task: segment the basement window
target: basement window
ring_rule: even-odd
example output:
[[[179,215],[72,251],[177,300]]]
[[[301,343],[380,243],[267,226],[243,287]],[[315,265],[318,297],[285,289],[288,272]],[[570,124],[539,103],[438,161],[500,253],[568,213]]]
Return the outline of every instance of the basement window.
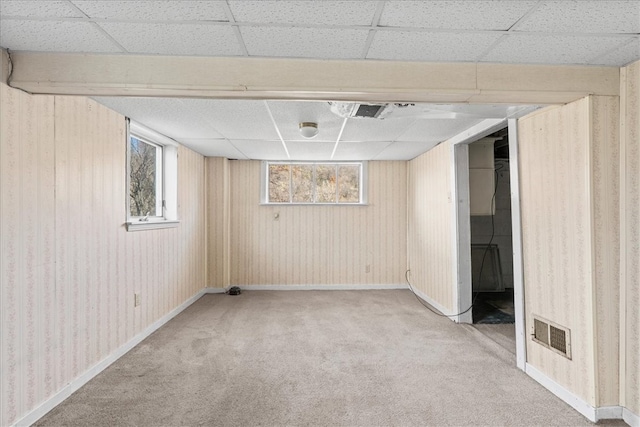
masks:
[[[279,162],[262,162],[261,204],[294,204],[303,205],[307,204],[354,205],[366,205],[365,194],[366,162],[358,162],[307,163],[303,162],[289,163]]]
[[[147,229],[169,228],[178,226],[176,207],[177,203],[177,143],[166,137],[131,120],[128,124],[127,141],[127,185],[128,190],[127,205],[127,231],[135,231]]]

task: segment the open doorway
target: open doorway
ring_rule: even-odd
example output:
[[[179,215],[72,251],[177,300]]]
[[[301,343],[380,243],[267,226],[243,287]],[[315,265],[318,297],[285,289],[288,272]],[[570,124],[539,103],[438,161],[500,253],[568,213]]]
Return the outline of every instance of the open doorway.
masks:
[[[462,311],[455,321],[462,323],[473,323],[476,328],[515,354],[517,367],[524,370],[526,362],[521,234],[518,160],[518,128],[516,117],[505,120],[487,120],[451,142],[454,168],[454,182],[452,200],[456,201],[453,208],[455,219],[455,249],[457,260],[455,274],[457,285],[458,308]],[[507,313],[497,315],[497,321],[509,321],[513,323],[476,322],[481,318],[488,318],[482,313],[488,298],[494,303],[493,308]],[[475,262],[472,262],[472,240],[471,225],[472,217],[474,222],[473,250]],[[502,217],[497,222],[496,213]]]
[[[469,144],[469,174],[472,286],[474,301],[472,316],[474,324],[514,324],[515,320],[513,291],[514,287],[511,206],[511,192],[509,172],[509,142],[508,129],[504,128],[479,140]]]

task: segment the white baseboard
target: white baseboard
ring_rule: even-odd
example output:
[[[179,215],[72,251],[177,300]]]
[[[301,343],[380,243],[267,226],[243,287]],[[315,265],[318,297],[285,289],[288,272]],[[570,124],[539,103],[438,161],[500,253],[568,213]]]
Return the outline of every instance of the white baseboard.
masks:
[[[227,289],[223,288],[208,287],[204,289],[204,293],[209,294],[214,294],[225,293]]]
[[[605,406],[601,407],[595,407],[595,416],[597,420],[614,419],[623,419],[623,408],[620,406]]]
[[[188,307],[210,290],[216,288],[204,288],[186,301],[150,325],[130,340],[76,378],[52,396],[37,407],[15,422],[14,426],[29,426],[37,421],[105,369],[137,345],[154,332]],[[220,290],[224,293],[224,288]]]
[[[596,409],[581,398],[554,381],[541,371],[527,363],[526,365],[525,372],[531,377],[550,391],[559,398],[583,415],[592,422],[597,422]]]
[[[622,419],[628,424],[633,427],[640,427],[640,417],[626,408],[619,406],[612,406],[594,407],[581,398],[551,379],[545,374],[530,364],[526,364],[525,372],[531,377],[592,422],[596,422],[607,419]]]
[[[419,297],[434,308],[438,310],[442,314],[448,316],[456,313],[451,313],[451,311],[440,304],[418,289],[414,287],[413,292]],[[451,317],[450,320],[455,321],[455,318]]]
[[[311,290],[381,290],[404,289],[409,288],[404,284],[363,284],[359,285],[351,284],[324,285],[314,284],[310,284],[308,285],[237,285],[243,290],[267,290],[288,291]]]
[[[640,427],[640,415],[634,413],[630,410],[626,408],[622,408],[622,419],[628,424],[632,427]]]

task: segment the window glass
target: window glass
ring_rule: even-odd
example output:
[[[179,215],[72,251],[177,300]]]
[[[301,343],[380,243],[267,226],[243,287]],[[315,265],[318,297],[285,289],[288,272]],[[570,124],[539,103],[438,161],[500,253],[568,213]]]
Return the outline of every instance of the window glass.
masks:
[[[291,166],[292,172],[292,176],[291,180],[292,184],[292,203],[313,203],[314,199],[314,193],[313,178],[314,170],[313,165],[303,164],[295,164]]]
[[[294,163],[264,162],[266,169],[263,174],[262,201],[268,203],[305,204],[335,204],[339,203],[350,204],[365,204],[362,186],[365,167],[364,163],[325,163],[321,164],[305,163]]]
[[[316,165],[316,203],[336,203],[336,169],[335,165]]]
[[[290,202],[290,165],[286,164],[269,164],[269,202],[276,203],[285,203]]]
[[[130,140],[130,215],[134,217],[157,216],[162,216],[161,208],[162,192],[161,166],[162,158],[161,160],[162,151],[161,147],[143,141],[131,135]]]
[[[359,181],[360,169],[358,165],[338,165],[338,203],[358,203],[360,200]]]

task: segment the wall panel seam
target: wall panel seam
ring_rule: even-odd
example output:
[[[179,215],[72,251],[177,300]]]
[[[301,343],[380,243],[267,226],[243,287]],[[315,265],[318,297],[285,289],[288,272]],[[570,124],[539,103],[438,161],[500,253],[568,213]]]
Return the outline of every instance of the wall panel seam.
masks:
[[[599,402],[600,396],[599,390],[600,386],[598,364],[599,360],[598,347],[599,343],[598,334],[597,289],[597,276],[594,271],[597,266],[596,241],[597,225],[596,227],[595,200],[595,195],[594,156],[595,145],[594,110],[596,102],[593,96],[588,96],[588,126],[587,155],[588,163],[586,168],[588,176],[587,183],[588,183],[587,200],[589,220],[589,270],[589,303],[591,315],[591,333],[592,341],[590,350],[592,353],[592,363],[590,368],[594,379],[592,392],[595,400],[592,405],[596,406]]]

